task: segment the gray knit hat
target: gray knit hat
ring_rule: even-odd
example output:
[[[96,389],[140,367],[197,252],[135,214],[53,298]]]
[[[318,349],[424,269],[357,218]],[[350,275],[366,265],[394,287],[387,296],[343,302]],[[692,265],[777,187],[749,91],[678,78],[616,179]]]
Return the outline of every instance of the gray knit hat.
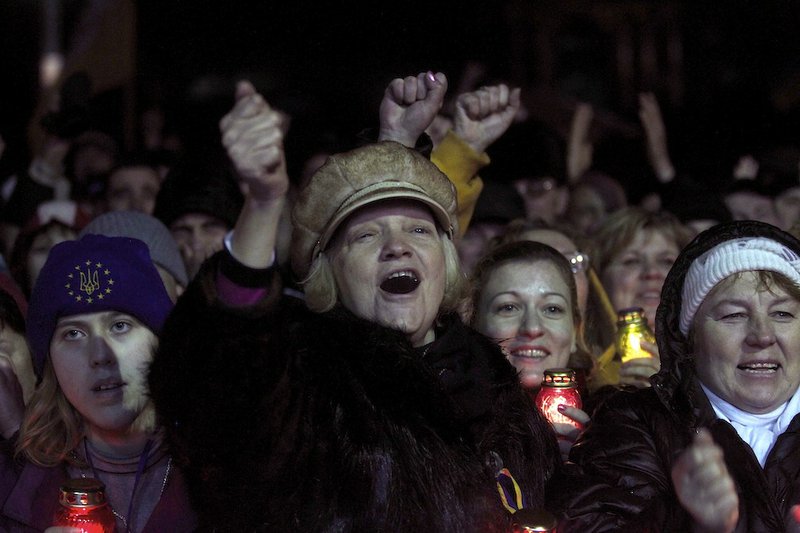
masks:
[[[800,257],[789,247],[778,242],[764,237],[746,237],[726,241],[712,248],[693,261],[686,276],[682,291],[682,306],[680,312],[680,329],[683,334],[687,335],[695,315],[703,301],[716,284],[734,273],[756,270],[764,270],[776,272],[784,275],[800,287]]]
[[[142,240],[148,247],[153,262],[167,271],[185,288],[188,284],[188,275],[177,245],[168,228],[159,220],[154,217],[138,211],[116,211],[106,213],[95,218],[80,232],[79,237],[88,234],[98,234],[113,237],[128,237]]]

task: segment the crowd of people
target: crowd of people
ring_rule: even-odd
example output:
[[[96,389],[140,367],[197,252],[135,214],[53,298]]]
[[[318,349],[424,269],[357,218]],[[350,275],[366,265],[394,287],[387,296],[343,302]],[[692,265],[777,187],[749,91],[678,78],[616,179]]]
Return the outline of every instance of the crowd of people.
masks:
[[[567,139],[525,117],[520,90],[499,82],[450,96],[445,73],[424,72],[390,81],[377,111],[378,128],[367,128],[349,142],[322,144],[299,161],[289,161],[284,140],[291,135],[291,117],[272,106],[249,81],[237,82],[232,107],[220,120],[216,146],[188,158],[159,146],[124,155],[109,134],[84,129],[74,108],[56,109],[42,123],[47,139],[27,167],[0,179],[0,530],[53,532],[60,485],[72,478],[95,478],[103,483],[118,531],[523,531],[532,516],[550,518],[560,531],[800,531],[800,448],[795,445],[800,409],[800,160],[785,169],[746,153],[730,172],[730,186],[714,192],[670,159],[664,122],[653,94],[640,95],[640,117],[650,169],[659,186],[634,202],[623,181],[595,167],[590,133],[594,110],[578,104]],[[534,404],[547,370],[573,370],[583,406],[558,406],[568,423],[551,422]],[[622,361],[617,342],[618,313],[637,308],[655,332],[656,342],[641,340],[642,357]]]

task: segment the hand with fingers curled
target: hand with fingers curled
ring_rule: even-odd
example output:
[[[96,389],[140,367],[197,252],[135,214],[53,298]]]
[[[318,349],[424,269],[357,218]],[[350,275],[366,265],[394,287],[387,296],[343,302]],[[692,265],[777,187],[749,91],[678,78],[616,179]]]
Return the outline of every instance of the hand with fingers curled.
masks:
[[[456,101],[454,119],[453,132],[478,153],[482,153],[509,129],[520,107],[520,88],[511,89],[505,84],[498,85],[483,87],[475,91],[460,94]]]
[[[428,71],[416,75],[393,79],[387,87],[380,105],[379,116],[380,120],[379,141],[395,141],[405,146],[413,148],[416,144],[418,138],[433,122],[442,107],[448,84],[446,76],[442,72],[436,73]]]
[[[283,197],[287,192],[289,185],[283,144],[282,115],[278,110],[273,109],[248,81],[240,81],[236,88],[236,101],[233,109],[220,120],[222,142],[240,177],[250,198],[262,201],[268,201]]]
[[[640,340],[640,346],[646,351],[651,354],[651,357],[642,357],[629,360],[621,364],[619,374],[620,384],[627,385],[632,385],[638,388],[650,387],[650,383],[649,378],[658,372],[661,366],[659,353],[657,344],[649,342],[644,340]]]
[[[561,414],[578,423],[579,428],[572,424],[558,423],[552,424],[558,440],[559,449],[563,460],[565,461],[569,458],[569,454],[572,446],[589,423],[590,419],[589,415],[581,409],[565,405],[561,405],[557,408]]]
[[[724,462],[723,451],[715,442],[707,429],[701,428],[688,448],[682,452],[672,467],[671,475],[675,491],[680,503],[693,517],[695,524],[695,531],[704,531],[724,533],[735,530],[739,516],[739,500],[735,485]]]

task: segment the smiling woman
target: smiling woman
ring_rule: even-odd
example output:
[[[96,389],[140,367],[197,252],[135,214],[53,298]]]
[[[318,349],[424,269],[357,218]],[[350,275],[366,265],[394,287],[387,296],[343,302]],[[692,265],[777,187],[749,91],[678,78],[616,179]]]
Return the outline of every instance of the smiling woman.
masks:
[[[610,523],[621,530],[682,531],[782,531],[794,519],[789,508],[800,500],[800,432],[800,241],[768,224],[748,221],[720,225],[703,232],[681,252],[665,281],[662,302],[656,320],[662,367],[653,380],[654,388],[617,394],[595,412],[593,422],[573,449],[571,458],[581,469],[564,482],[565,505],[574,510],[565,526],[578,531],[605,531]],[[605,495],[601,502],[595,497],[599,490]]]
[[[151,393],[170,430],[171,443],[189,468],[195,500],[202,503],[202,528],[243,531],[510,531],[511,516],[497,492],[497,475],[508,473],[520,487],[517,506],[544,507],[545,487],[561,466],[554,433],[521,389],[515,372],[498,347],[462,323],[456,311],[462,279],[452,240],[456,222],[456,199],[453,185],[426,157],[396,142],[385,141],[331,156],[300,192],[293,210],[292,268],[304,285],[307,308],[291,297],[281,297],[272,251],[288,182],[280,133],[274,130],[274,113],[248,83],[242,83],[234,109],[222,121],[223,140],[248,189],[245,205],[225,250],[210,259],[175,307],[150,372]]]

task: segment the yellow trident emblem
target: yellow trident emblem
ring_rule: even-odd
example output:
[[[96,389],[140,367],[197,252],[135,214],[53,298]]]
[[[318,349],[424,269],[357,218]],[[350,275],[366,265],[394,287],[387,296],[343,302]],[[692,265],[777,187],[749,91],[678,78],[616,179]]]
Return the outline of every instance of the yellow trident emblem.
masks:
[[[92,271],[91,269],[87,268],[86,272],[80,272],[80,290],[90,296],[97,290],[100,288],[98,272],[96,270]]]
[[[67,274],[67,280],[64,286],[68,295],[76,301],[91,304],[96,300],[103,300],[112,293],[112,288],[115,282],[111,275],[110,270],[101,263],[88,260],[84,262],[85,270],[82,270],[81,265],[75,265],[73,272]],[[79,286],[76,290],[74,287],[75,278],[79,275]],[[101,281],[105,287],[101,288]]]

